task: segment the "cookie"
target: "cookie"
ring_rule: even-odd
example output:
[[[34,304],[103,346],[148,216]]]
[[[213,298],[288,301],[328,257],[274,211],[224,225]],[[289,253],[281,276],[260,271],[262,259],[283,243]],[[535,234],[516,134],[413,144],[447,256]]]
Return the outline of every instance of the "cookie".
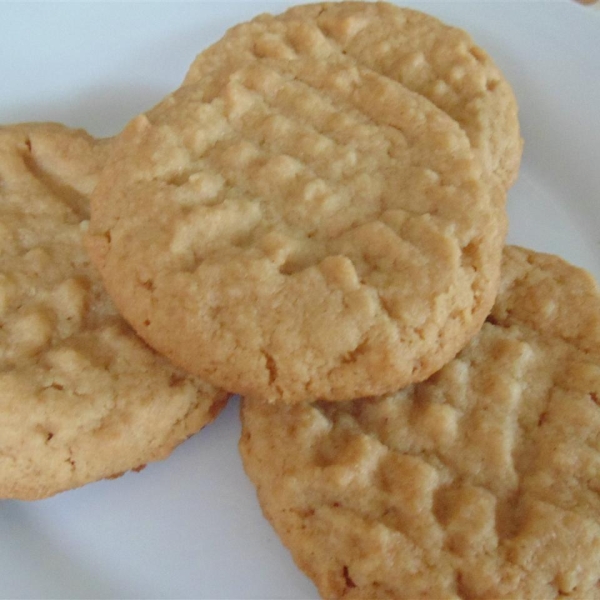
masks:
[[[275,57],[292,60],[303,54],[326,62],[353,61],[395,80],[427,98],[458,122],[466,132],[488,176],[507,190],[517,177],[522,152],[517,103],[511,86],[487,53],[463,30],[445,24],[428,14],[382,2],[336,2],[295,6],[277,17],[265,14],[231,29],[223,38],[200,54],[189,69],[185,82],[189,83],[200,80],[226,61],[233,67],[265,57]]]
[[[116,139],[113,154],[93,196],[88,248],[122,314],[149,344],[176,364],[231,392],[291,403],[311,398],[335,401],[394,390],[430,375],[456,354],[478,330],[491,307],[497,288],[506,217],[491,199],[488,187],[481,183],[481,169],[460,126],[426,99],[388,78],[357,65],[333,65],[303,57],[296,60],[263,60],[231,72],[227,67],[178,90],[146,114],[136,117]]]
[[[53,124],[25,124],[0,127],[0,497],[33,500],[143,466],[147,462],[165,458],[178,444],[215,418],[226,399],[225,393],[177,369],[146,346],[125,323],[102,288],[100,277],[91,265],[82,242],[89,215],[88,199],[110,150],[110,142],[94,140],[84,132]]]
[[[240,445],[246,471],[257,488],[262,509],[299,565],[315,582],[324,598],[581,598],[600,598],[600,294],[591,275],[557,258],[516,247],[506,247],[499,299],[479,335],[455,358],[429,380],[388,396],[343,403],[272,405],[255,400],[242,403],[243,430]]]

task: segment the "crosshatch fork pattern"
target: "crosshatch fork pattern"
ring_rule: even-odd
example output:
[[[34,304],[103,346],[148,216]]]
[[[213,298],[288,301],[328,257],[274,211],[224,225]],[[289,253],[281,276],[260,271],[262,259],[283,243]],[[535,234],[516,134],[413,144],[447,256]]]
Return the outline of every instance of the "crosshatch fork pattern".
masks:
[[[248,69],[230,83],[225,102],[240,106],[222,127],[223,138],[210,147],[204,147],[202,156],[191,156],[193,166],[169,180],[181,187],[200,171],[203,178],[224,180],[213,192],[221,197],[217,203],[214,196],[198,195],[192,184],[187,195],[182,189],[177,199],[189,208],[195,200],[211,207],[210,212],[201,208],[196,219],[191,213],[176,231],[176,248],[183,254],[185,249],[179,240],[184,237],[192,244],[196,241],[203,249],[198,261],[221,252],[229,245],[229,220],[223,220],[223,230],[209,234],[216,246],[207,252],[206,243],[209,224],[205,219],[218,203],[226,203],[224,210],[232,210],[232,204],[250,217],[242,223],[245,247],[254,245],[277,224],[277,228],[285,228],[295,249],[301,250],[300,239],[305,237],[322,246],[315,252],[307,252],[312,261],[302,267],[320,262],[342,236],[353,233],[354,223],[383,220],[390,229],[401,229],[406,219],[422,217],[440,237],[446,236],[449,218],[456,214],[454,189],[446,195],[444,188],[454,185],[463,186],[465,196],[474,195],[473,182],[455,178],[455,171],[447,168],[442,157],[437,157],[439,171],[434,170],[435,161],[426,148],[418,149],[416,139],[410,147],[402,132],[391,123],[377,123],[338,93],[333,98],[323,89],[318,92],[307,83],[272,72],[263,67]],[[419,186],[426,189],[429,205],[420,197],[407,197],[397,193],[400,185],[407,188]],[[469,222],[456,225],[453,231],[460,246],[469,242]],[[256,71],[262,71],[262,89],[249,90],[243,81],[256,78]],[[203,115],[208,123],[220,118],[220,107],[208,106]],[[372,187],[372,174],[379,170],[385,175],[379,189]],[[279,95],[290,100],[292,108],[278,111]],[[271,191],[277,189],[276,199],[268,203],[260,201]],[[260,210],[251,213],[245,198],[260,205]],[[317,107],[320,116],[318,124],[309,122]],[[259,177],[249,179],[245,174],[250,170],[257,172]],[[278,90],[273,98],[268,98],[269,88]],[[186,235],[189,227],[194,227],[195,236]],[[420,265],[426,260],[417,256],[414,261]],[[446,136],[443,121],[439,136]],[[385,82],[375,80],[374,84],[380,83],[385,94]],[[225,184],[230,196],[221,195]],[[425,251],[414,244],[417,254]],[[414,117],[424,119],[422,114],[416,113]],[[313,78],[320,78],[319,69]],[[370,268],[378,270],[375,263]]]

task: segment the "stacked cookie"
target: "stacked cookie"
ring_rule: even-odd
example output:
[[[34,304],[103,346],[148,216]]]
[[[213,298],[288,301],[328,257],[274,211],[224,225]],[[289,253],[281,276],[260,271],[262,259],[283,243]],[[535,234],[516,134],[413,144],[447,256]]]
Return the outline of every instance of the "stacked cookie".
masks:
[[[149,344],[179,365],[225,389],[273,402],[336,401],[389,392],[429,376],[454,356],[480,328],[494,301],[506,228],[505,191],[514,178],[521,147],[514,97],[496,69],[467,36],[427,16],[383,4],[344,3],[299,7],[279,17],[262,17],[234,29],[195,60],[184,85],[147,113],[133,120],[113,143],[113,153],[93,197],[89,249],[118,308]],[[392,28],[381,41],[373,38],[385,25]],[[498,126],[509,141],[498,142]]]
[[[263,15],[236,27],[195,59],[183,85],[151,110],[133,119],[115,139],[100,142],[54,124],[0,129],[3,264],[0,282],[0,398],[5,416],[0,484],[4,497],[39,498],[157,460],[216,416],[230,393],[243,396],[241,454],[264,511],[299,565],[314,581],[324,597],[389,598],[598,597],[599,553],[600,297],[591,276],[557,258],[503,245],[507,227],[505,197],[518,172],[522,148],[514,94],[492,60],[466,33],[424,14],[383,3],[340,2],[297,6],[278,16]]]

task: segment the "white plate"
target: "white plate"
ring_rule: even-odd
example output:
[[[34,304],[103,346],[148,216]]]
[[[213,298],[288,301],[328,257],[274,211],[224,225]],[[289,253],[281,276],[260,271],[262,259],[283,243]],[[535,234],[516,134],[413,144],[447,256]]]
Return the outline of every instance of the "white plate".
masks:
[[[237,452],[238,404],[234,400],[214,424],[179,448],[169,460],[113,481],[104,481],[36,503],[5,501],[0,504],[0,597],[71,598],[316,598],[316,589],[298,570],[260,513],[252,486],[245,478]],[[521,107],[522,129],[526,144],[520,178],[509,194],[510,242],[557,253],[600,276],[600,11],[560,1],[556,2],[451,2],[411,4],[467,29],[490,52],[513,85]],[[114,134],[135,114],[151,106],[179,84],[195,54],[233,24],[265,10],[280,12],[288,2],[110,3],[0,3],[0,123],[33,120],[57,120],[102,135]]]

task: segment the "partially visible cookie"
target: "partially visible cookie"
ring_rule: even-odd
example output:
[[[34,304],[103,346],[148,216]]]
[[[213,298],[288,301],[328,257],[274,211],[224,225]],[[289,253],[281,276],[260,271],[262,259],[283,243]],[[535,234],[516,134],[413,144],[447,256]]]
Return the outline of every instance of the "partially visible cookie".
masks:
[[[314,580],[324,598],[429,598],[433,599],[600,598],[600,291],[590,275],[556,257],[509,246],[505,251],[501,289],[495,307],[480,333],[457,357],[427,381],[388,396],[343,403],[298,404],[291,407],[245,400],[242,407],[243,429],[240,448],[247,473],[256,486],[262,508],[301,568]]]
[[[185,84],[200,80],[226,61],[233,68],[258,59],[273,57],[291,60],[300,56],[309,56],[329,63],[350,61],[363,65],[397,81],[427,98],[457,121],[466,132],[488,176],[507,190],[517,177],[522,151],[517,103],[512,88],[490,57],[465,31],[445,24],[431,15],[383,2],[337,2],[299,5],[277,16],[266,14],[232,28],[223,38],[197,56],[188,73]]]
[[[481,180],[481,169],[460,126],[425,99],[392,80],[357,65],[330,64],[303,57],[296,60],[263,60],[231,72],[227,65],[196,83],[181,88],[146,114],[134,119],[115,141],[114,152],[93,196],[88,248],[122,314],[148,343],[180,366],[231,392],[286,402],[314,399],[340,400],[390,391],[428,376],[455,355],[479,329],[495,298],[507,219]]]
[[[83,237],[89,215],[88,199],[110,150],[110,142],[91,139],[84,131],[68,129],[58,124],[26,124],[0,128],[0,498],[37,499],[136,468],[167,456],[174,447],[215,418],[226,399],[226,394],[177,369],[145,345],[118,315],[83,247]]]

